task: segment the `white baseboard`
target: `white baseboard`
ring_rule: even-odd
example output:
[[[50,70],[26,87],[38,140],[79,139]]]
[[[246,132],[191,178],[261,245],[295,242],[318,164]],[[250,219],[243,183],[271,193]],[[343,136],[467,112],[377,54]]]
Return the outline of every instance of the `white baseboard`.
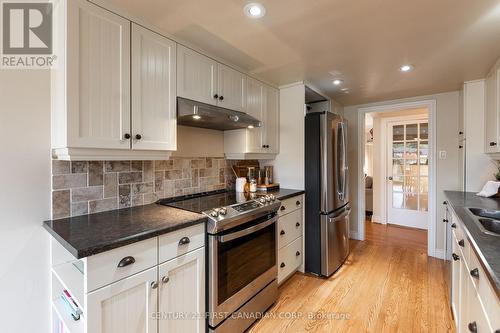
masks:
[[[350,231],[349,234],[349,238],[352,239],[358,240],[362,240],[359,236],[358,232],[356,231],[357,232],[353,231]]]
[[[384,224],[386,223],[385,218],[384,218],[380,216],[378,216],[372,215],[371,220],[371,222],[374,222]]]

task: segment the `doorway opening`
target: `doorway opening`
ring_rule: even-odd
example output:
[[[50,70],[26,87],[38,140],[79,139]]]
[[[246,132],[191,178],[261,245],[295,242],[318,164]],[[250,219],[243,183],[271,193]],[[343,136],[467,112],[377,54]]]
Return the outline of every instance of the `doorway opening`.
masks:
[[[414,247],[419,250],[426,249],[429,256],[435,256],[435,208],[434,156],[433,120],[435,107],[434,101],[425,101],[420,103],[408,103],[360,109],[360,125],[358,129],[363,131],[359,156],[361,162],[358,166],[358,175],[363,178],[358,189],[359,197],[363,199],[358,211],[358,227],[362,228],[366,240]]]

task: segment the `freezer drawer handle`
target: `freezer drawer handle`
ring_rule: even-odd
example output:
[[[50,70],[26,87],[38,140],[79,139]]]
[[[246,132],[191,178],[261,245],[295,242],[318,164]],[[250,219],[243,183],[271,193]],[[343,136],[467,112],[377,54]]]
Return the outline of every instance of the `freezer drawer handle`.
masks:
[[[333,218],[329,218],[329,222],[335,222],[339,221],[343,219],[350,214],[351,210],[350,208],[345,211],[345,212],[338,216]]]

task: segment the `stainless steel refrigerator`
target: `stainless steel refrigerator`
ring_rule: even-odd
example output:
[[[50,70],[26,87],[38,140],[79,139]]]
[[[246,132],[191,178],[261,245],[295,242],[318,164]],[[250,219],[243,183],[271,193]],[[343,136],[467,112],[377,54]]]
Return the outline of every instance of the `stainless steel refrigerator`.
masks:
[[[326,111],[306,114],[305,123],[305,257],[305,270],[316,275],[327,277],[331,275],[343,264],[349,253],[349,216],[350,210],[348,186],[347,143],[347,123],[338,115]]]

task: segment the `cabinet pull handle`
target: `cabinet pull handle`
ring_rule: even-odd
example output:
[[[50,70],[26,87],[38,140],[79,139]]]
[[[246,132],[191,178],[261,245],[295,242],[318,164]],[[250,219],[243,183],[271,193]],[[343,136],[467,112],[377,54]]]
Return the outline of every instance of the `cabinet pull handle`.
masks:
[[[181,246],[181,245],[185,245],[190,243],[190,239],[187,237],[182,237],[179,241],[178,245]]]
[[[121,258],[120,262],[119,262],[117,267],[122,268],[120,267],[125,267],[134,263],[135,263],[135,258],[131,256],[127,256],[122,259]]]
[[[298,222],[296,222],[296,227],[300,227],[300,223]]]
[[[447,219],[443,219],[444,224],[445,223],[449,222],[449,220]]]
[[[470,271],[470,275],[475,278],[479,278],[479,272],[478,268],[475,268]]]
[[[131,137],[132,136],[128,133],[125,133],[124,136],[125,139],[130,139]]]
[[[285,206],[281,206],[280,209],[282,211],[283,211],[287,208]]]
[[[283,230],[281,230],[280,233],[280,235],[285,235],[285,231]]]
[[[468,325],[468,328],[470,332],[476,333],[477,331],[477,325],[475,321],[473,321],[474,322],[470,322]]]
[[[453,253],[452,256],[453,260],[455,261],[459,260],[459,256],[457,254]]]
[[[296,254],[296,256],[300,256],[300,251],[297,251]]]
[[[163,278],[162,276],[162,282],[164,283],[168,283],[169,281],[169,277],[168,276],[164,276]]]
[[[150,285],[152,289],[156,289],[158,286],[158,282],[156,281],[152,281]]]
[[[491,146],[495,146],[498,144],[495,142],[490,142],[489,145]]]
[[[300,206],[301,202],[300,201],[296,201],[296,206]]]
[[[218,94],[215,94],[213,97],[216,99],[219,97]]]
[[[142,138],[141,134],[136,134],[135,136],[136,140],[141,140]]]
[[[280,265],[281,268],[284,268],[286,266],[284,262],[283,261]]]
[[[462,247],[464,247],[464,240],[462,239],[458,241],[458,245]]]
[[[456,223],[452,223],[451,226],[452,228],[456,228]]]

